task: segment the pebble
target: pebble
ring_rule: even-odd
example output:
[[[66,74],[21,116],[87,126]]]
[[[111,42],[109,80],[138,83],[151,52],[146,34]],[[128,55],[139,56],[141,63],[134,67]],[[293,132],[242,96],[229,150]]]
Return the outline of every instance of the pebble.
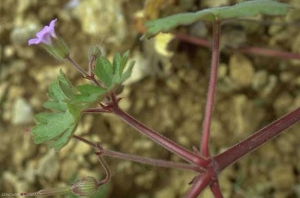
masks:
[[[268,80],[268,72],[265,70],[260,70],[256,72],[253,77],[252,82],[252,88],[257,91],[259,91],[267,84]]]
[[[287,164],[280,164],[271,171],[271,180],[273,185],[276,190],[285,190],[290,189],[291,186],[293,186],[296,180],[295,181],[295,176],[293,172],[293,168],[291,165]]]
[[[252,79],[254,75],[254,68],[250,60],[243,55],[239,54],[235,54],[230,57],[229,66],[230,64],[230,76],[231,78],[237,86],[242,87],[246,87],[251,85]]]
[[[28,124],[32,122],[33,122],[33,113],[31,105],[23,98],[17,98],[14,104],[12,122],[12,124],[17,125],[21,125]]]
[[[74,152],[77,154],[84,155],[90,153],[92,149],[92,147],[84,143],[80,143],[82,142],[78,143],[77,143],[74,149]]]
[[[78,163],[73,159],[67,159],[61,162],[60,173],[60,177],[63,181],[67,181],[71,179],[73,176],[74,174],[75,176],[77,169],[78,171]]]
[[[46,178],[47,180],[51,182],[55,181],[59,172],[59,167],[60,165],[57,158],[56,153],[54,149],[51,149],[39,160],[38,168],[37,172],[40,178],[41,177]]]

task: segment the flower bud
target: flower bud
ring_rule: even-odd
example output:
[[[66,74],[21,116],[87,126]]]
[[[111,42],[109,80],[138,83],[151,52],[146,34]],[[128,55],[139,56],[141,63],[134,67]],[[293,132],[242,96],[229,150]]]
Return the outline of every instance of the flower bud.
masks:
[[[88,54],[88,57],[91,58],[92,56],[96,57],[96,58],[101,56],[102,54],[101,48],[98,46],[94,46],[90,47]]]
[[[80,196],[88,196],[94,194],[96,191],[97,193],[98,187],[97,180],[95,178],[88,176],[81,179],[80,179],[73,184],[71,188],[71,192],[75,195]]]

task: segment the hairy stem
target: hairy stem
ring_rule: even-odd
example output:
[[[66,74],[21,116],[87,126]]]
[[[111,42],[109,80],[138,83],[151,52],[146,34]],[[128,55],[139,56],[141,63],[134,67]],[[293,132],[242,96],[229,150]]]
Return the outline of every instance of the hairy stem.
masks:
[[[201,142],[200,149],[201,147],[201,153],[204,157],[209,158],[210,156],[209,150],[209,146],[210,128],[212,111],[214,98],[214,94],[216,85],[217,75],[217,69],[219,62],[219,53],[220,33],[221,30],[220,21],[218,21],[214,23],[213,30],[213,41],[212,58],[211,69],[209,85],[207,98],[205,110],[205,115],[203,124],[203,128]]]
[[[71,136],[75,139],[76,139],[86,144],[87,144],[95,149],[98,149],[98,146],[94,143],[86,139],[76,135]]]
[[[70,62],[72,66],[74,66],[75,69],[82,74],[83,78],[84,77],[88,76],[88,73],[80,66],[69,56],[68,57],[67,55],[66,60]]]
[[[87,108],[89,109],[85,109],[81,112],[84,113],[109,113],[109,111],[101,108]]]
[[[246,46],[242,46],[234,49],[231,48],[229,48],[235,52],[243,53],[248,54],[253,54],[262,56],[279,58],[288,59],[300,59],[300,54],[298,53],[293,53],[285,51],[279,50],[262,48],[258,47]],[[176,33],[175,35],[177,39],[196,45],[205,47],[210,48],[211,46],[209,42],[203,38],[194,37],[180,33]]]
[[[111,178],[111,174],[108,166],[105,161],[100,154],[99,156],[98,154],[98,158],[105,171],[106,176],[105,179],[104,179],[99,182],[98,183],[98,187],[104,184],[109,182]]]
[[[202,191],[208,186],[212,179],[210,174],[208,173],[206,173],[202,175],[201,174],[196,177],[193,181],[193,185],[192,186],[188,192],[185,196],[184,198],[197,198]]]
[[[210,186],[211,190],[214,195],[215,198],[223,198],[222,191],[221,193],[220,187],[218,181],[213,182]]]
[[[200,166],[205,166],[209,162],[198,155],[180,146],[174,142],[163,136],[150,129],[135,119],[118,108],[114,108],[113,112],[132,127],[139,131],[151,139],[155,142],[164,147],[168,150],[172,152],[173,152],[187,161]]]
[[[288,128],[300,121],[300,108],[297,108],[297,109],[275,121],[269,125],[255,133],[249,137],[237,144],[230,148],[226,151],[214,157],[214,160],[217,165],[218,172],[222,171],[223,169],[232,164],[239,159],[245,155],[250,153],[269,140],[270,140],[278,135]]]
[[[256,47],[241,47],[237,49],[233,49],[234,51],[239,52],[250,54],[254,54],[263,56],[274,57],[279,57],[285,59],[300,59],[300,54],[287,52],[279,50],[268,49]]]
[[[138,162],[140,163],[154,165],[168,168],[172,168],[181,169],[199,172],[204,172],[202,171],[204,170],[197,166],[189,164],[174,162],[163,160],[156,159],[144,157],[142,157],[134,155],[122,153],[114,151],[104,149],[101,151],[101,155],[113,157],[121,159],[123,159]]]

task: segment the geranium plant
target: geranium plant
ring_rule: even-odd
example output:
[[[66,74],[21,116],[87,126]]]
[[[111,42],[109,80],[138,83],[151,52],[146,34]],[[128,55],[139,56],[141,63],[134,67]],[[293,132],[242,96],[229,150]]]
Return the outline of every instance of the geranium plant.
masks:
[[[300,121],[300,107],[253,134],[227,150],[215,156],[211,156],[209,149],[209,143],[211,119],[217,76],[217,70],[219,61],[221,25],[223,20],[248,16],[254,16],[258,14],[275,15],[285,15],[290,7],[285,4],[269,0],[258,0],[245,2],[233,6],[208,9],[194,13],[185,13],[151,21],[145,23],[146,32],[144,37],[149,38],[161,32],[166,33],[180,25],[187,25],[200,20],[211,22],[213,26],[213,37],[211,69],[201,140],[199,144],[199,149],[189,150],[181,146],[144,125],[121,109],[119,105],[121,98],[116,94],[116,90],[130,76],[134,62],[128,63],[129,52],[122,54],[116,53],[112,62],[102,55],[98,47],[91,47],[89,61],[89,68],[87,72],[72,59],[64,42],[56,34],[54,28],[56,19],[37,34],[37,38],[29,40],[29,45],[40,44],[56,58],[69,62],[89,83],[74,87],[61,70],[58,75],[57,80],[50,85],[48,94],[49,100],[44,103],[44,107],[50,110],[36,115],[35,117],[37,124],[31,131],[36,144],[51,142],[51,148],[59,150],[67,144],[70,139],[74,138],[87,144],[94,148],[96,154],[106,173],[104,180],[98,181],[91,177],[80,178],[72,187],[46,189],[36,192],[36,195],[57,195],[71,192],[79,196],[85,196],[93,194],[100,187],[110,181],[110,170],[102,157],[109,156],[157,166],[182,169],[196,172],[197,176],[191,179],[191,187],[184,197],[190,198],[197,197],[208,185],[216,198],[223,198],[218,181],[218,176],[224,169],[263,144],[281,133],[286,129]],[[95,143],[74,134],[77,125],[83,113],[110,113],[115,115],[132,127],[158,144],[182,158],[187,163],[182,163],[131,155],[105,149],[100,143]],[[29,193],[22,193],[25,197]]]

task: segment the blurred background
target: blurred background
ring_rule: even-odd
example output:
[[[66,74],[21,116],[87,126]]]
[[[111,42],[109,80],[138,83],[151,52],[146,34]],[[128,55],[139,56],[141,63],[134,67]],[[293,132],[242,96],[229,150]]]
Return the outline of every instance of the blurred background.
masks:
[[[170,35],[160,35],[150,40],[139,40],[143,33],[142,23],[147,20],[187,11],[195,11],[210,7],[234,4],[242,0],[116,0],[112,1],[100,0],[0,0],[0,34],[1,52],[0,97],[1,110],[0,125],[0,193],[32,192],[45,188],[67,186],[83,176],[92,176],[100,180],[105,176],[92,148],[74,140],[58,152],[49,149],[47,144],[35,145],[29,130],[34,126],[34,115],[44,110],[42,105],[47,98],[48,84],[55,80],[60,67],[76,86],[85,82],[68,63],[56,61],[39,46],[28,46],[27,41],[52,20],[57,17],[56,32],[69,46],[73,58],[84,68],[88,68],[88,48],[94,45],[100,46],[106,56],[111,57],[117,52],[131,51],[131,59],[136,61],[135,68],[121,95],[124,99],[120,103],[122,108],[151,128],[189,149],[199,145],[210,66],[210,49],[187,42],[181,37]],[[300,0],[287,0],[282,2],[290,3],[294,7],[286,17],[274,17],[260,16],[245,20],[230,20],[223,24],[221,43],[222,49],[218,77],[218,82],[211,131],[211,154],[220,153],[274,120],[300,106],[300,61],[241,53],[237,52],[239,47],[250,46],[282,50],[300,54]],[[225,170],[220,176],[221,188],[226,198],[255,197],[295,198],[300,196],[300,124],[296,125],[268,143]],[[106,157],[112,173],[112,181],[102,187],[94,197],[109,198],[169,198],[182,197],[190,187],[188,184],[195,175],[193,172],[160,168]],[[114,115],[84,115],[75,133],[92,141],[99,141],[107,149],[148,157],[177,161],[181,159],[165,150],[129,127]],[[211,24],[200,22],[176,29],[174,33],[184,35],[183,38],[193,37],[211,41]],[[206,198],[212,197],[211,191],[207,190],[200,196]]]

